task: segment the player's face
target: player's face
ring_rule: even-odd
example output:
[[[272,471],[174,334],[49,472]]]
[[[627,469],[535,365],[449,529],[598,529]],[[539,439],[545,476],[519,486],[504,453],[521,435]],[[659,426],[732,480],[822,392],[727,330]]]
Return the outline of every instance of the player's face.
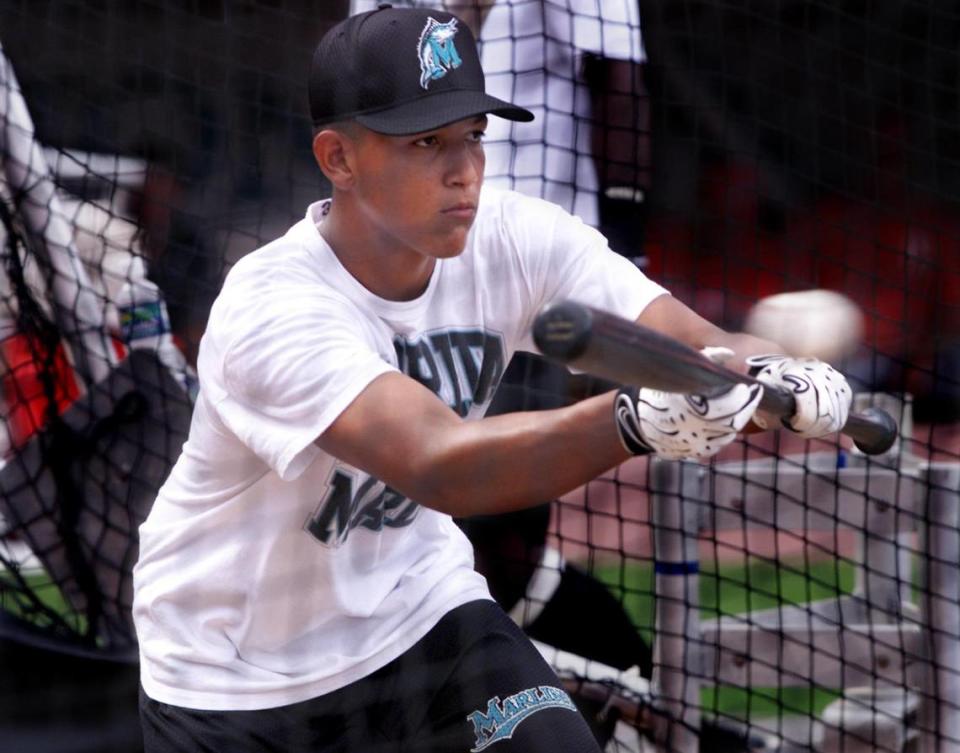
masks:
[[[396,137],[367,132],[359,151],[356,193],[367,219],[386,244],[410,249],[432,258],[445,258],[458,255],[463,250],[469,230],[475,218],[485,163],[482,139],[486,126],[486,116],[481,116],[416,135]]]

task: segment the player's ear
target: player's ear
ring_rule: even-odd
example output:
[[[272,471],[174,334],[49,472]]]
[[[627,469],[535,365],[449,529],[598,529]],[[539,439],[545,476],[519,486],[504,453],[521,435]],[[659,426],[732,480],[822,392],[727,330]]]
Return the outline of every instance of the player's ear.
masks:
[[[312,147],[315,159],[321,170],[334,187],[343,190],[347,189],[352,185],[355,178],[354,163],[352,159],[353,142],[347,134],[336,129],[325,129],[319,131],[314,135]]]

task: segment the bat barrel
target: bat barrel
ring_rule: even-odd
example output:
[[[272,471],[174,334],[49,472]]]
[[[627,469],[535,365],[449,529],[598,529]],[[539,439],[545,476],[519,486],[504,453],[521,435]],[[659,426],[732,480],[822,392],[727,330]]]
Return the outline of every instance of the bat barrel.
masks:
[[[533,330],[534,342],[543,354],[578,369],[612,381],[666,391],[709,395],[718,393],[737,383],[757,383],[753,378],[730,370],[703,357],[698,351],[670,337],[617,316],[571,301],[546,305],[535,319]],[[897,424],[889,414],[876,407],[851,416],[842,431],[853,439],[858,448],[866,454],[874,455],[888,451],[897,437]],[[789,390],[766,387],[759,408],[776,416],[788,418],[796,413],[796,404]]]
[[[545,306],[535,319],[533,330],[534,342],[541,353],[579,370],[623,384],[631,384],[666,391],[711,395],[729,389],[731,372],[709,362],[695,350],[674,339],[625,319],[572,301],[564,301]]]

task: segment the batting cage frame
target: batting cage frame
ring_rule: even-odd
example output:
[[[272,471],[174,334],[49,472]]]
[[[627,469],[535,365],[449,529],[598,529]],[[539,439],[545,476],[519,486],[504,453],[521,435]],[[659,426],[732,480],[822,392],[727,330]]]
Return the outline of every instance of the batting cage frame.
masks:
[[[670,721],[658,734],[658,742],[685,753],[698,750],[702,682],[735,686],[841,688],[842,696],[824,711],[809,740],[814,750],[825,752],[883,750],[952,750],[959,744],[956,663],[960,614],[956,599],[960,576],[956,496],[960,488],[960,463],[926,461],[897,448],[883,457],[853,456],[848,464],[838,468],[835,452],[807,456],[804,464],[794,464],[789,456],[704,467],[696,464],[655,463],[650,476],[657,593],[655,685],[659,689],[652,702],[668,712]],[[852,594],[802,605],[791,605],[701,621],[698,606],[699,537],[705,531],[773,528],[783,531],[854,529],[859,535],[856,588]],[[915,558],[920,572],[918,596],[911,594]],[[875,401],[890,404],[890,396],[879,395]],[[902,404],[901,416],[909,417],[909,404]],[[769,732],[785,735],[776,723]],[[910,533],[921,534],[915,545]]]
[[[604,58],[604,44],[638,30],[616,13],[613,35],[585,52],[582,37],[604,27],[604,4],[573,0],[497,0],[476,6],[520,13],[543,7],[540,26],[494,16],[479,44],[508,51],[493,75],[515,95],[531,80],[561,79],[560,97],[518,103],[537,109],[538,124],[571,115],[575,136],[513,131],[487,147],[510,151],[510,173],[491,176],[521,190],[543,183],[579,210],[596,198],[596,226],[619,244],[635,239],[642,249],[615,248],[699,312],[733,330],[773,292],[831,288],[856,298],[838,367],[851,377],[856,418],[891,415],[898,434],[891,445],[864,455],[847,437],[802,441],[786,433],[745,436],[709,463],[637,457],[558,500],[546,500],[537,539],[503,572],[519,581],[502,607],[528,634],[610,753],[698,752],[718,729],[738,753],[960,753],[960,460],[951,394],[960,394],[956,363],[960,241],[957,137],[943,111],[958,112],[941,36],[960,25],[944,11],[942,33],[916,3],[880,3],[876,12],[815,1],[786,3],[776,12],[749,3],[652,0],[637,6],[648,34],[629,60]],[[138,529],[187,439],[196,392],[195,354],[213,292],[239,257],[281,233],[328,185],[308,170],[310,125],[292,103],[302,103],[300,74],[314,39],[315,8],[293,4],[203,2],[136,4],[136,32],[161,51],[179,34],[199,50],[203,30],[219,30],[195,69],[146,54],[121,80],[151,135],[109,153],[110,137],[60,140],[41,104],[58,90],[56,74],[33,74],[28,47],[15,38],[0,39],[0,217],[4,239],[0,292],[0,637],[10,649],[45,657],[50,680],[95,700],[106,666],[126,670],[114,702],[136,726],[137,639],[131,615]],[[649,352],[611,336],[575,368],[556,392],[542,360],[513,363],[502,388],[514,410],[552,408],[609,388],[652,360]],[[579,649],[537,634],[568,570],[599,589],[652,652],[652,673],[633,654],[602,660],[603,626],[574,626]],[[750,30],[782,35],[784,64],[770,64],[770,37],[755,37],[763,51],[740,70],[728,43],[707,44],[711,20],[724,19],[744,47]],[[840,148],[823,123],[791,125],[811,115],[789,86],[809,79],[828,92],[821,114],[850,138]],[[585,151],[588,131],[635,150],[629,180]],[[184,111],[168,117],[193,135],[163,138],[144,91],[159,100],[174,91]],[[126,30],[124,5],[66,3],[69,11]],[[67,134],[105,130],[112,101],[92,95],[81,109],[94,124]],[[800,583],[801,594],[750,582],[756,563]],[[844,88],[825,75],[835,50],[862,75]],[[51,3],[49,12],[0,10],[3,14],[70,30]],[[895,64],[885,44],[894,38],[905,65],[892,89],[881,74]],[[573,154],[574,176],[548,176],[557,152]],[[288,69],[274,55],[282,38],[301,46]],[[86,661],[84,684],[69,682],[57,665]],[[38,693],[24,726],[54,713]],[[100,740],[90,750],[130,750],[130,743]],[[612,84],[620,104],[602,103],[597,87]],[[653,133],[646,132],[637,102],[652,107]],[[597,173],[578,186],[587,156],[597,161]],[[865,36],[831,40],[819,25]],[[327,27],[348,12],[343,1],[323,18]],[[261,61],[247,54],[250,39],[267,49]],[[20,700],[15,685],[0,702]],[[846,183],[859,168],[864,186]],[[818,583],[816,565],[833,570]],[[902,40],[892,19],[904,16]]]

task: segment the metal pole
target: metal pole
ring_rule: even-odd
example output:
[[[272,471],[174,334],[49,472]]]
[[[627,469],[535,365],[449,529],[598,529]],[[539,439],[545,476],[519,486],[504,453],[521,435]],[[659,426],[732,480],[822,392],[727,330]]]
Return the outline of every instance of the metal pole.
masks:
[[[856,571],[854,594],[864,597],[870,607],[870,622],[889,623],[899,618],[903,610],[903,605],[912,602],[911,579],[914,532],[904,527],[898,513],[891,510],[886,523],[883,515],[875,515],[879,508],[875,505],[868,513],[868,519],[864,521],[868,531],[858,533],[860,558]],[[912,394],[896,395],[880,392],[855,394],[852,409],[861,413],[873,407],[887,411],[899,425],[898,438],[886,453],[868,458],[855,447],[850,450],[850,462],[853,467],[862,468],[867,475],[873,467],[884,466],[902,471],[909,471],[906,439],[912,437]],[[865,490],[868,496],[875,496],[875,491],[869,477]],[[891,539],[888,534],[904,528]],[[880,523],[879,529],[869,527]]]
[[[924,599],[924,623],[930,635],[932,671],[927,673],[923,699],[923,750],[929,753],[960,753],[960,463],[932,462],[925,470],[927,489],[926,507],[927,575]]]
[[[698,504],[682,496],[682,467],[679,463],[652,459],[650,465],[650,483],[655,566],[656,614],[653,681],[655,704],[666,716],[666,720],[656,726],[655,737],[658,744],[672,753],[697,753],[699,747],[701,667],[699,608]]]

